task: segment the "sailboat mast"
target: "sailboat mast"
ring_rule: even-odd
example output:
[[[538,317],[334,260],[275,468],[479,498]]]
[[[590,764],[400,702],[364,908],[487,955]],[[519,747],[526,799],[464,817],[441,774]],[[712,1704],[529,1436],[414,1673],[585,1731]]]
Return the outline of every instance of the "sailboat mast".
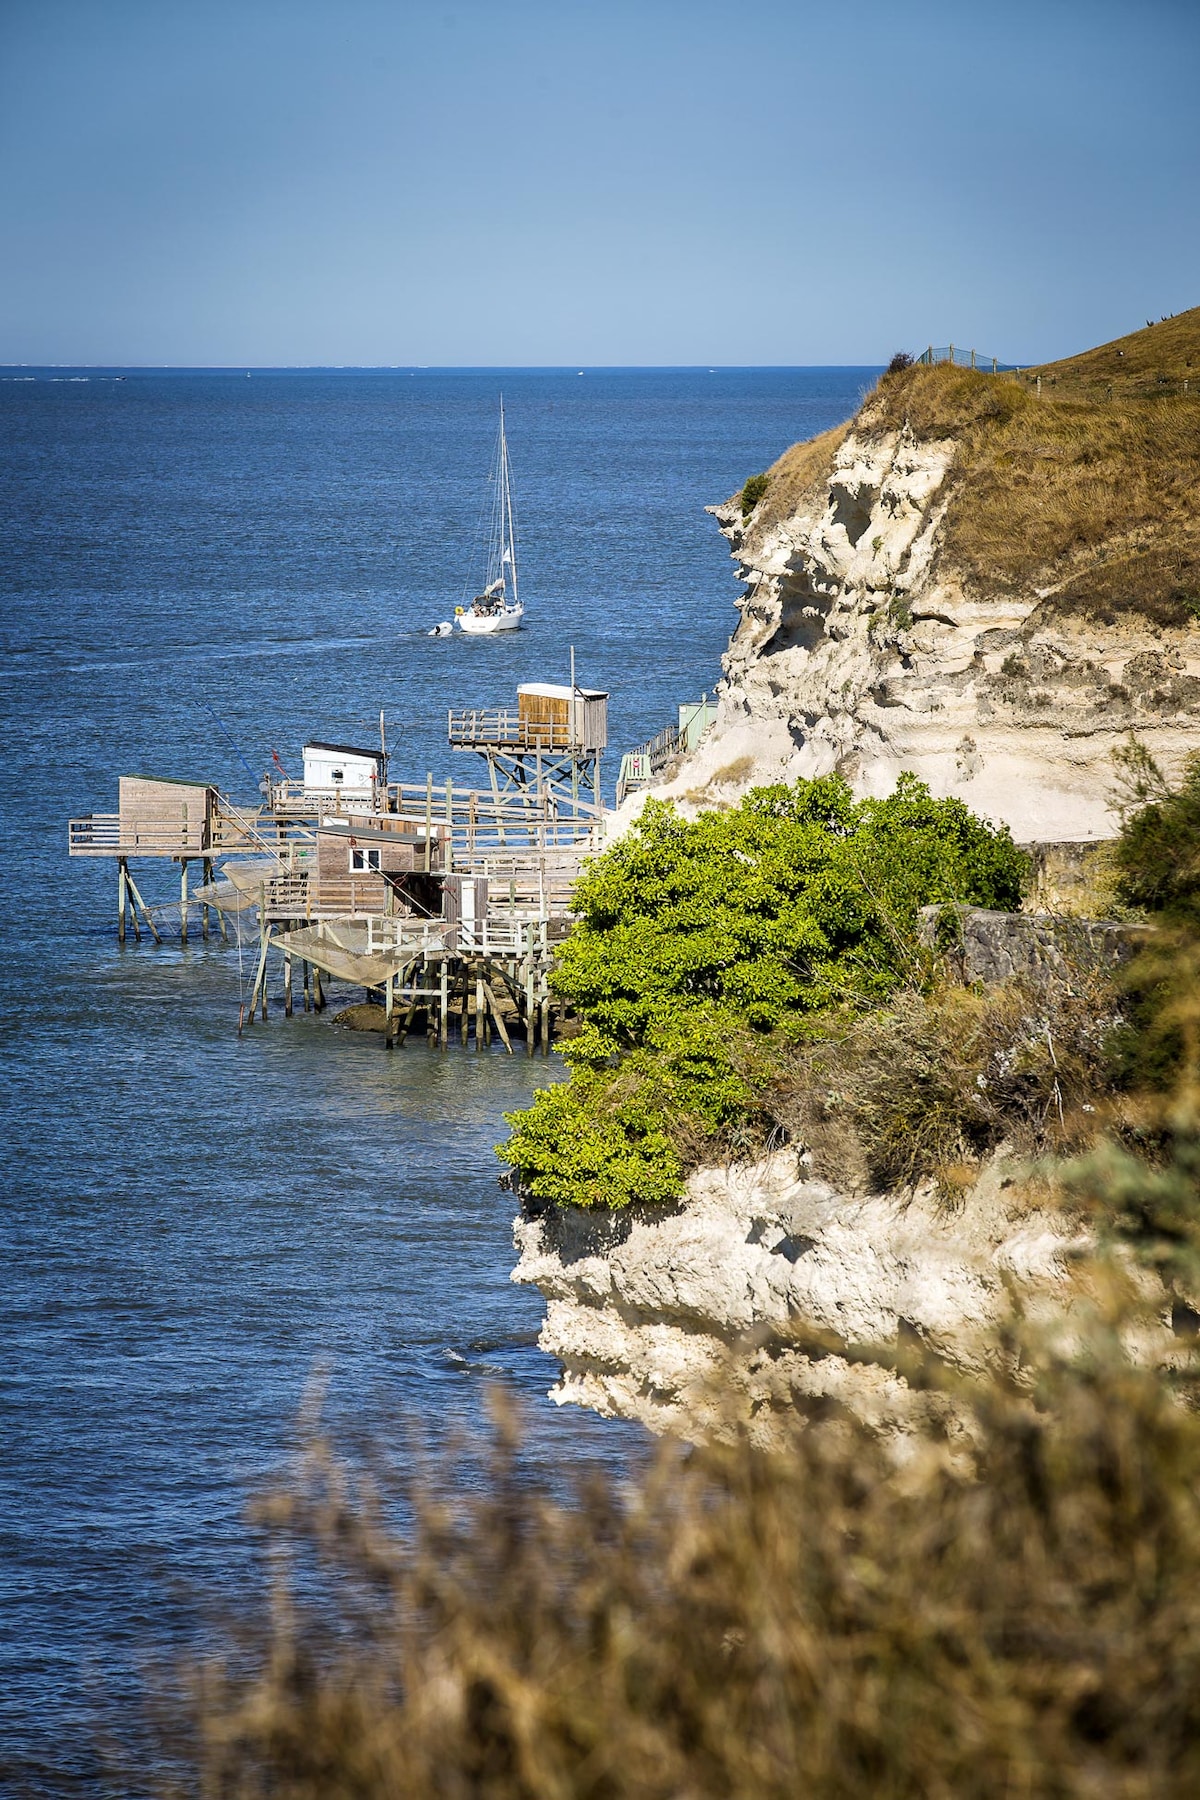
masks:
[[[512,508],[510,471],[504,423],[503,399],[501,395],[500,404],[500,449],[502,525],[502,573],[505,548],[508,554],[508,563],[511,570],[511,597],[513,606],[518,603],[517,571],[517,560]]]

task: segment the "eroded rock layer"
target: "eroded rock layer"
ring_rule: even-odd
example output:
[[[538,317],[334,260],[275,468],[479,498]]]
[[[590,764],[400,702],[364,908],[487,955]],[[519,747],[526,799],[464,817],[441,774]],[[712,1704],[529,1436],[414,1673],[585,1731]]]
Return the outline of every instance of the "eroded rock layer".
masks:
[[[1072,1240],[1061,1216],[1031,1206],[1000,1160],[989,1167],[964,1205],[950,1211],[930,1193],[909,1198],[847,1195],[807,1175],[791,1149],[759,1163],[697,1173],[678,1211],[649,1217],[562,1210],[516,1222],[520,1259],[513,1279],[538,1286],[548,1303],[539,1345],[563,1364],[553,1398],[693,1437],[720,1427],[732,1393],[738,1418],[766,1438],[779,1409],[841,1402],[900,1439],[910,1423],[915,1396],[886,1362],[886,1348],[914,1342],[963,1370],[981,1367],[989,1332],[1008,1305],[1009,1283],[1017,1282],[1034,1305],[1039,1294],[1060,1301],[1069,1289]],[[775,1337],[797,1323],[860,1348],[860,1356],[782,1346]],[[721,1405],[712,1382],[722,1376]]]
[[[1167,606],[1108,605],[1103,618],[1087,606],[1089,568],[1118,596],[1122,566],[1145,580],[1144,528],[1115,532],[1111,544],[1072,549],[1069,511],[1055,556],[1035,558],[1027,575],[982,576],[957,555],[945,528],[948,512],[961,518],[975,503],[961,436],[922,437],[870,398],[850,428],[791,451],[775,468],[767,492],[746,518],[737,499],[712,509],[729,541],[746,591],[725,664],[717,722],[707,741],[662,791],[689,804],[709,804],[767,780],[842,772],[860,795],[890,793],[901,770],[913,770],[939,796],[955,795],[1025,840],[1101,838],[1113,834],[1113,750],[1133,733],[1169,775],[1200,741],[1200,595],[1169,593]],[[1033,465],[1023,496],[1025,511],[1036,505],[1036,443],[1028,448],[1035,424],[1025,426],[1021,455]],[[1158,543],[1163,584],[1180,586],[1178,546]],[[1084,465],[1069,500],[1082,507]],[[1001,504],[979,484],[977,505]],[[972,445],[978,463],[980,426],[974,422]]]

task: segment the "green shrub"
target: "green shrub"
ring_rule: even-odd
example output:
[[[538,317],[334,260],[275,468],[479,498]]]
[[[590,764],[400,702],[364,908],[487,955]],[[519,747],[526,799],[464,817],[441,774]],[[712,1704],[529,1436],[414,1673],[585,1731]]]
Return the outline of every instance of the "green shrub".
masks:
[[[740,502],[743,520],[748,518],[765,494],[770,483],[770,475],[765,472],[753,475],[747,479],[741,491]]]
[[[1171,789],[1150,756],[1133,740],[1119,755],[1121,776],[1128,797],[1142,803],[1126,814],[1116,853],[1120,876],[1120,897],[1127,903],[1167,917],[1194,930],[1200,929],[1200,753],[1188,757],[1179,786]]]
[[[916,944],[916,913],[924,904],[959,901],[995,907],[1016,906],[1026,862],[1007,833],[985,825],[956,800],[934,801],[921,783],[904,775],[890,799],[855,802],[846,784],[836,777],[754,790],[734,809],[684,822],[668,804],[650,800],[634,830],[594,863],[575,891],[579,923],[560,955],[553,979],[555,992],[579,1014],[583,1029],[564,1051],[573,1072],[569,1085],[538,1095],[530,1109],[508,1116],[514,1133],[498,1153],[518,1170],[526,1191],[540,1201],[621,1207],[635,1200],[658,1203],[676,1194],[706,1146],[748,1149],[773,1123],[762,1097],[777,1074],[781,1054],[810,1034],[825,1009],[878,1005],[905,979],[920,979],[926,963]]]

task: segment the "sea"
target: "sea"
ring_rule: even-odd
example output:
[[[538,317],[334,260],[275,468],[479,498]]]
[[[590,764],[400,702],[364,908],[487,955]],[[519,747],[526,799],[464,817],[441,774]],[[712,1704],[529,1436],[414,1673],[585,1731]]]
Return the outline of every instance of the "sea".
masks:
[[[121,772],[200,779],[251,805],[268,765],[297,775],[306,738],[375,745],[383,711],[395,779],[468,779],[473,761],[446,745],[448,708],[511,704],[523,680],[579,682],[609,692],[609,796],[620,757],[717,684],[738,591],[727,546],[704,506],[725,499],[790,444],[846,418],[879,371],[864,368],[231,370],[0,368],[0,689],[3,698],[0,1082],[4,1111],[0,1400],[0,1793],[41,1796],[111,1793],[110,1745],[139,1732],[148,1662],[193,1642],[215,1607],[241,1605],[259,1577],[247,1503],[286,1466],[315,1392],[332,1435],[396,1445],[414,1428],[438,1438],[478,1429],[495,1386],[522,1402],[531,1463],[561,1473],[597,1462],[619,1471],[642,1452],[639,1429],[550,1403],[556,1365],[537,1348],[541,1296],[511,1283],[513,1198],[497,1184],[504,1114],[565,1073],[561,1059],[427,1050],[423,1040],[392,1053],[334,1020],[360,993],[335,986],[329,1011],[236,1031],[249,947],[213,939],[117,945],[115,866],[66,856],[68,817],[115,810]],[[487,480],[502,394],[513,468],[524,629],[492,639],[427,635],[476,589]],[[148,902],[176,897],[171,864],[134,869]]]

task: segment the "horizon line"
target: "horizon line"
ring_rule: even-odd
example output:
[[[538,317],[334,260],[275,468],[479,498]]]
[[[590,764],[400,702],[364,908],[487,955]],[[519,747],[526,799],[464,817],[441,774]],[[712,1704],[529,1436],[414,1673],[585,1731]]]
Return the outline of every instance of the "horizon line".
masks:
[[[164,362],[150,363],[47,361],[0,362],[0,369],[38,370],[42,369],[121,370],[133,372],[156,372],[166,370],[209,372],[245,371],[276,372],[334,371],[343,372],[469,372],[532,371],[543,372],[635,370],[677,370],[715,372],[733,370],[872,369],[886,365],[878,362],[777,363],[724,364],[694,363],[578,363],[574,360],[557,364],[493,363],[364,364],[348,363],[256,363],[241,361],[214,363]]]

